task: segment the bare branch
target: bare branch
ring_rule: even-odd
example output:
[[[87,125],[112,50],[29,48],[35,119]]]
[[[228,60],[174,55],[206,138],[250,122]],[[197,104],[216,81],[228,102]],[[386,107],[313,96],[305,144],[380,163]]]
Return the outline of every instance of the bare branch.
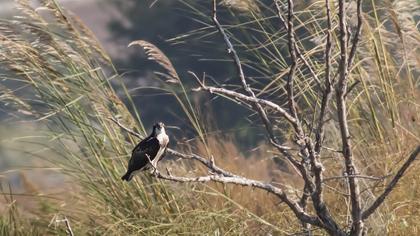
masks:
[[[181,153],[175,150],[171,149],[168,148],[167,151],[168,153],[173,155],[174,156],[184,159],[194,160],[199,162],[215,173],[217,173],[217,174],[229,177],[235,177],[236,175],[232,173],[222,169],[215,165],[214,160],[211,159],[209,160],[196,154],[187,154]]]
[[[345,0],[339,0],[339,21],[340,35],[339,39],[340,45],[339,77],[336,90],[336,97],[338,117],[338,121],[340,129],[342,144],[343,155],[345,164],[345,171],[348,177],[349,175],[348,183],[350,193],[351,207],[352,220],[351,235],[361,235],[363,224],[361,212],[360,192],[359,187],[358,180],[352,176],[357,174],[356,168],[354,164],[347,118],[347,108],[345,99],[345,95],[347,91],[348,77],[348,61],[347,38],[346,13]]]
[[[315,133],[316,137],[315,146],[315,152],[319,155],[322,145],[324,133],[325,122],[325,118],[328,107],[332,94],[333,87],[331,81],[331,49],[332,51],[331,34],[332,27],[331,14],[329,0],[325,0],[326,4],[327,24],[327,35],[325,53],[325,88],[322,99],[321,104],[320,113],[319,115],[317,129]]]
[[[322,223],[315,217],[309,215],[302,209],[298,203],[290,199],[281,189],[274,186],[270,184],[257,181],[238,176],[233,176],[211,175],[196,177],[180,177],[169,175],[165,175],[157,171],[154,176],[158,178],[175,182],[185,183],[192,182],[197,182],[204,183],[212,181],[227,184],[232,184],[253,187],[264,190],[275,195],[280,198],[283,202],[287,204],[294,213],[298,219],[302,221],[316,226],[323,227]]]
[[[223,183],[230,183],[239,185],[255,187],[266,191],[272,193],[278,197],[289,206],[299,220],[306,223],[321,227],[324,227],[317,217],[308,215],[300,206],[299,203],[292,200],[279,188],[267,183],[263,183],[259,181],[248,179],[234,174],[222,169],[216,165],[213,158],[209,160],[196,154],[185,154],[169,148],[168,147],[167,152],[172,155],[183,159],[194,160],[199,162],[208,168],[211,172],[216,173],[211,175],[191,178],[185,177],[176,177],[171,175],[169,170],[167,169],[168,175],[162,175],[156,168],[152,175],[158,178],[178,182],[207,182],[211,181]],[[137,137],[142,137],[139,134],[127,128],[114,118],[108,118],[111,120],[125,131]]]
[[[308,69],[311,75],[317,84],[320,85],[320,81],[317,76],[312,67],[309,63],[308,61],[303,55],[299,48],[296,44],[296,41],[294,46],[296,54],[298,57],[304,64]],[[282,13],[280,4],[280,0],[274,0],[276,6],[277,12],[278,17],[283,27],[288,31],[288,25],[287,25]]]
[[[365,210],[362,215],[362,220],[364,220],[368,218],[371,214],[375,212],[378,207],[383,203],[385,199],[395,187],[399,181],[406,171],[410,166],[416,159],[420,152],[420,145],[418,145],[415,150],[411,153],[409,157],[401,167],[398,171],[397,173],[392,180],[385,189],[383,193],[372,203],[372,205]]]
[[[351,84],[344,95],[344,97],[348,97],[347,96],[360,82],[360,80],[357,80]]]
[[[289,109],[292,116],[297,120],[296,104],[294,96],[294,77],[296,70],[297,66],[296,57],[296,52],[295,50],[296,46],[294,34],[293,19],[293,10],[294,6],[292,0],[288,0],[288,17],[287,22],[288,28],[287,26],[288,32],[288,44],[291,61],[286,88],[287,93],[288,95]],[[299,137],[302,138],[304,137]]]
[[[202,90],[206,91],[210,93],[214,93],[243,101],[250,102],[248,103],[254,104],[258,104],[274,110],[279,113],[282,116],[289,122],[294,126],[296,126],[297,122],[295,118],[289,114],[286,110],[282,108],[278,105],[268,100],[253,97],[245,95],[244,94],[222,88],[213,87],[201,84],[201,87],[193,90],[198,91]]]
[[[327,230],[332,234],[339,235],[344,233],[333,219],[322,198],[321,192],[322,186],[322,165],[318,160],[315,153],[312,141],[309,137],[306,137],[298,117],[296,109],[296,105],[293,86],[295,73],[297,65],[296,56],[296,44],[294,34],[293,20],[294,14],[293,10],[294,6],[292,0],[288,0],[288,16],[287,20],[288,38],[288,44],[291,61],[286,89],[288,97],[289,108],[291,115],[295,118],[297,122],[295,127],[296,135],[298,139],[298,144],[302,145],[302,151],[303,156],[308,157],[311,163],[312,173],[311,173],[315,178],[315,186],[310,177],[304,175],[305,187],[304,192],[307,191],[311,196],[315,210],[318,216],[325,225]]]
[[[362,28],[362,5],[362,0],[357,0],[357,27],[355,35],[352,42],[352,46],[349,57],[348,62],[348,67],[351,68],[352,64],[353,63],[359,41]]]
[[[293,127],[298,127],[298,125],[295,118],[293,117],[286,111],[278,105],[270,101],[244,95],[244,94],[222,88],[211,87],[204,85],[204,83],[200,81],[199,83],[201,87],[194,89],[194,91],[198,91],[202,90],[207,91],[210,93],[214,93],[225,96],[248,103],[262,105],[272,109],[280,114],[287,120],[291,123]],[[279,150],[279,152],[283,154],[292,165],[297,172],[300,176],[308,176],[307,172],[303,166],[297,161],[296,161],[288,151],[292,148],[282,145],[278,144],[276,140],[270,138],[271,144]],[[306,178],[309,179],[309,177]]]
[[[286,90],[288,99],[288,103],[290,114],[296,121],[293,125],[297,139],[295,142],[302,147],[302,151],[305,159],[311,153],[312,147],[311,142],[308,138],[307,140],[297,113],[295,97],[294,96],[294,78],[297,67],[296,54],[296,44],[294,34],[294,28],[293,23],[294,13],[293,11],[294,5],[292,0],[288,0],[288,7],[287,28],[288,32],[287,33],[289,52],[291,59],[291,63],[290,67],[286,86]]]
[[[195,154],[185,154],[169,148],[167,148],[167,152],[172,155],[180,158],[190,160],[194,160],[199,162],[215,173],[221,175],[228,177],[238,177],[232,173],[222,169],[215,165],[214,159],[209,160],[205,158]],[[283,146],[277,144],[276,142],[272,144],[279,149],[283,155],[285,155],[287,159],[291,162],[293,167],[296,169],[298,174],[308,176],[305,170],[287,151],[290,148]],[[111,117],[112,118],[107,118],[112,121],[125,131],[134,136],[138,138],[142,138],[142,136],[134,131],[128,128],[122,124],[115,118]]]
[[[217,18],[217,7],[216,0],[213,0],[213,21],[220,34],[222,35],[229,52],[236,66],[241,83],[243,88],[248,94],[248,98],[255,100],[254,103],[254,109],[257,111],[263,122],[270,139],[270,141],[283,154],[295,168],[299,170],[305,181],[311,181],[304,166],[294,161],[293,157],[289,154],[287,150],[277,143],[277,139],[274,134],[273,130],[272,125],[265,111],[260,103],[267,103],[271,105],[275,105],[277,111],[283,115],[292,125],[302,140],[303,135],[303,131],[298,121],[296,114],[291,115],[285,111],[279,106],[271,102],[262,99],[258,99],[247,83],[242,67],[239,57],[237,53],[220,23]],[[295,63],[294,69],[291,70],[291,74],[294,74],[296,67],[296,63]],[[232,96],[232,91],[224,90],[225,94],[230,93]],[[293,97],[293,92],[290,96]],[[293,75],[289,77],[290,79]],[[236,95],[241,95],[237,93]],[[296,112],[294,109],[294,114]],[[244,98],[243,96],[240,97]]]
[[[318,123],[317,128],[315,132],[315,141],[314,156],[312,159],[313,170],[315,174],[315,178],[316,190],[313,197],[319,201],[323,202],[323,172],[323,168],[319,157],[322,145],[324,133],[325,122],[325,118],[329,104],[332,94],[332,90],[333,90],[330,76],[331,62],[331,31],[332,27],[329,0],[326,0],[327,22],[327,39],[325,51],[325,88],[322,99],[320,113],[318,119]]]
[[[292,65],[289,74],[288,82],[286,87],[287,89],[289,99],[289,107],[291,114],[291,118],[287,112],[283,112],[278,109],[283,116],[286,117],[295,129],[298,139],[297,143],[305,149],[305,144],[300,141],[304,140],[304,133],[296,112],[296,108],[293,91],[293,78],[297,67],[296,58],[294,34],[293,23],[290,21],[293,17],[293,2],[289,0],[288,28],[289,44],[289,49],[292,59]],[[239,57],[223,28],[217,18],[216,0],[213,0],[213,21],[220,34],[222,35],[229,52],[236,66],[243,89],[247,92],[252,99],[257,99],[254,93],[247,83]],[[271,141],[271,143],[277,143],[277,140],[273,132],[272,125],[260,103],[255,103],[254,108],[259,114],[264,124]],[[279,150],[283,154],[286,150],[279,148],[279,145],[275,145]],[[306,177],[306,171],[303,171],[302,167],[299,167],[293,164],[299,169],[304,172]],[[289,154],[287,159],[291,160]],[[307,144],[306,146],[311,146]]]
[[[217,15],[217,4],[216,0],[213,0],[213,15],[212,19],[215,25],[219,32],[223,37],[225,43],[228,49],[228,52],[231,56],[235,64],[238,74],[240,80],[243,88],[248,94],[251,98],[256,98],[254,93],[247,83],[240,59],[235,49],[229,39],[224,29],[218,20]],[[276,138],[273,131],[272,125],[266,113],[262,107],[259,103],[255,103],[255,110],[257,111],[263,122],[271,140],[277,142]]]
[[[303,192],[299,202],[299,204],[305,212],[307,209],[308,201],[310,197],[310,193],[308,188],[308,184],[306,183],[305,183],[303,188]],[[305,232],[306,233],[302,235],[311,236],[312,234],[310,233],[311,227],[312,226],[306,223],[302,223],[302,226]]]

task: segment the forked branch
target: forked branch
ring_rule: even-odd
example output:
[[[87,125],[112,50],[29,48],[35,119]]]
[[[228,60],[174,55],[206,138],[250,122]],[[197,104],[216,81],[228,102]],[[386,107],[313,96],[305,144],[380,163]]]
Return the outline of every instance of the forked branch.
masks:
[[[240,176],[234,176],[230,177],[219,175],[211,175],[196,177],[181,177],[173,176],[170,172],[166,175],[163,174],[156,170],[155,175],[158,178],[168,180],[175,182],[179,182],[183,183],[194,182],[204,183],[209,182],[216,182],[228,184],[232,184],[252,187],[267,191],[268,192],[273,194],[278,197],[293,211],[297,218],[304,222],[317,226],[322,227],[322,223],[316,217],[308,215],[301,207],[298,203],[290,199],[281,189],[274,186],[270,184],[250,179],[245,178]]]
[[[222,36],[227,47],[228,52],[231,56],[233,60],[237,70],[238,76],[242,85],[243,89],[247,92],[250,97],[257,99],[254,93],[248,84],[246,80],[245,76],[240,59],[234,47],[224,29],[220,23],[217,17],[217,1],[213,0],[213,6],[212,19],[217,29]],[[263,108],[258,102],[254,104],[256,110],[263,122],[269,136],[272,141],[277,142],[276,138],[273,131],[272,124]]]
[[[332,18],[330,7],[333,1],[325,0],[327,26],[326,41],[324,54],[325,60],[325,82],[319,86],[321,90],[320,98],[321,102],[320,109],[313,117],[313,124],[305,126],[305,117],[298,107],[294,86],[298,78],[297,70],[299,70],[298,59],[302,60],[318,82],[318,78],[307,61],[302,55],[298,46],[299,41],[292,23],[298,21],[294,14],[293,0],[287,0],[287,18],[282,16],[279,0],[273,0],[277,7],[279,18],[287,31],[287,39],[290,57],[286,88],[288,107],[284,108],[268,99],[263,99],[256,96],[252,88],[248,83],[240,58],[226,31],[220,23],[217,17],[217,0],[213,0],[212,11],[212,20],[217,30],[223,39],[237,71],[237,76],[242,87],[243,91],[236,91],[221,87],[207,86],[205,82],[193,74],[200,86],[192,91],[204,91],[212,94],[216,94],[244,104],[258,114],[265,127],[270,143],[282,154],[286,157],[303,181],[304,189],[300,200],[295,200],[286,194],[282,189],[271,184],[237,175],[217,166],[212,156],[208,158],[195,154],[185,154],[172,149],[166,150],[169,154],[187,160],[196,161],[207,168],[209,174],[195,177],[173,176],[168,169],[167,174],[163,174],[157,170],[153,173],[154,177],[175,182],[197,182],[201,183],[212,182],[241,185],[257,188],[273,194],[283,201],[292,211],[308,232],[311,228],[308,224],[319,227],[325,230],[331,235],[348,235],[361,236],[365,228],[364,222],[385,200],[420,152],[419,145],[400,169],[381,195],[364,212],[359,187],[358,179],[362,178],[374,180],[379,179],[358,173],[352,147],[352,142],[347,115],[348,111],[346,100],[348,94],[352,88],[348,86],[350,79],[349,72],[357,51],[362,25],[362,0],[357,0],[357,24],[356,33],[349,46],[349,29],[346,23],[346,8],[344,0],[338,0],[338,29],[340,56],[338,64],[338,79],[331,79],[333,57],[332,48],[333,35]],[[349,194],[343,194],[350,199],[351,207],[351,223],[347,226],[348,230],[343,229],[331,215],[323,196],[323,187],[328,187],[326,181],[345,178],[349,182],[346,187]],[[340,151],[323,146],[323,140],[325,125],[329,111],[332,107],[332,97],[335,91],[336,108],[342,147]],[[322,148],[339,153],[343,157],[344,169],[344,175],[324,178],[321,154]],[[279,143],[272,125],[279,116],[285,119],[293,128],[293,140],[297,147],[293,148]],[[117,119],[110,119],[127,132],[140,138],[135,132],[123,126]],[[307,206],[311,211],[306,210]]]
[[[212,174],[206,176],[192,177],[180,177],[174,176],[168,171],[167,175],[160,173],[159,170],[155,169],[152,175],[158,178],[172,181],[185,183],[186,182],[198,182],[203,183],[212,181],[222,183],[254,187],[259,189],[264,190],[277,196],[285,203],[286,203],[300,221],[316,226],[323,227],[323,224],[319,221],[317,217],[310,215],[302,209],[298,202],[293,200],[280,188],[274,186],[274,185],[236,175],[228,171],[224,170],[216,165],[213,158],[208,159],[196,154],[185,154],[169,148],[168,147],[167,152],[179,158],[197,161],[206,167]],[[141,135],[123,125],[116,118],[108,118],[125,131],[134,136],[140,138]]]
[[[349,79],[348,72],[348,55],[347,40],[348,36],[346,20],[346,8],[344,0],[338,0],[339,16],[339,26],[340,34],[339,39],[340,51],[339,74],[339,78],[337,83],[336,94],[337,112],[339,128],[340,128],[342,147],[342,151],[344,162],[346,175],[349,176],[348,181],[348,188],[350,193],[351,211],[352,225],[350,235],[361,235],[364,227],[362,218],[361,205],[361,200],[358,179],[352,176],[358,175],[354,161],[347,115],[346,95]]]
[[[363,220],[367,219],[370,215],[374,213],[379,206],[383,203],[385,199],[392,191],[410,166],[416,159],[420,152],[420,145],[418,145],[398,171],[397,173],[391,181],[387,186],[382,194],[378,196],[376,200],[372,203],[372,205],[365,210],[362,215]]]

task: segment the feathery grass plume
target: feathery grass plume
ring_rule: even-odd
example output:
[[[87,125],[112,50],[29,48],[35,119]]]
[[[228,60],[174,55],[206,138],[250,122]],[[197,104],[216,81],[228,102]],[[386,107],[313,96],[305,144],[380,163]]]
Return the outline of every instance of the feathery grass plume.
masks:
[[[86,44],[93,48],[93,49],[97,55],[100,55],[100,59],[104,60],[104,62],[108,64],[112,64],[111,58],[109,56],[101,45],[96,37],[93,33],[81,20],[78,16],[70,12],[68,14],[68,18],[71,20],[74,25],[74,27],[78,29],[80,34],[80,38],[84,41],[86,42]]]
[[[142,47],[148,57],[148,59],[157,63],[165,69],[168,73],[158,73],[166,78],[167,78],[165,82],[169,84],[174,84],[179,85],[166,88],[162,89],[171,93],[181,107],[191,125],[200,137],[201,141],[204,143],[206,143],[204,136],[204,126],[201,121],[199,117],[199,112],[194,107],[192,103],[189,95],[186,89],[184,84],[179,77],[177,72],[169,59],[161,50],[151,43],[143,40],[138,40],[130,43],[128,47],[135,45]]]
[[[153,44],[143,40],[137,40],[132,42],[127,46],[130,47],[136,45],[142,47],[148,57],[149,60],[154,61],[164,68],[167,72],[167,74],[163,74],[167,77],[166,83],[180,83],[180,80],[178,75],[176,71],[168,57],[158,48],[154,45]]]

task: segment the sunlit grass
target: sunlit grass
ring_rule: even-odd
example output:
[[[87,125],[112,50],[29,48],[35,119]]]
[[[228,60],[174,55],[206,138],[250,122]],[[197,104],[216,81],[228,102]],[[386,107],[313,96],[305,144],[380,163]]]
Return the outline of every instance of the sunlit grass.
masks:
[[[142,121],[142,107],[134,102],[122,76],[118,75],[111,61],[90,32],[78,19],[63,11],[54,0],[50,0],[48,5],[36,11],[25,1],[19,1],[23,16],[13,21],[0,21],[0,59],[3,79],[14,82],[15,90],[0,84],[0,102],[9,104],[10,109],[18,119],[32,120],[44,137],[30,141],[47,150],[47,154],[34,153],[71,178],[76,189],[68,194],[72,204],[57,208],[53,203],[43,203],[44,211],[39,212],[35,221],[18,212],[18,203],[9,198],[6,214],[0,218],[0,235],[43,235],[47,232],[64,233],[65,224],[55,228],[47,225],[55,214],[68,216],[77,235],[201,234],[266,234],[274,232],[280,235],[299,231],[299,224],[290,212],[276,199],[263,192],[247,188],[217,184],[201,185],[176,185],[156,180],[144,173],[128,185],[120,180],[132,148],[139,140],[122,130],[109,118],[117,118],[128,127],[143,135],[150,131]],[[420,34],[403,6],[389,5],[386,12],[373,1],[365,1],[364,23],[360,49],[350,74],[351,82],[360,81],[349,95],[349,112],[353,143],[358,166],[368,175],[383,176],[393,172],[414,145],[420,142],[418,79]],[[218,164],[233,172],[264,181],[273,181],[294,195],[300,195],[294,189],[302,186],[292,171],[280,171],[274,160],[277,155],[262,139],[257,149],[250,152],[239,150],[235,138],[211,133],[213,114],[204,114],[191,93],[189,78],[174,78],[175,69],[165,67],[166,73],[171,70],[175,83],[167,83],[164,78],[156,89],[168,92],[177,102],[186,122],[196,134],[193,141],[179,143],[177,148],[209,156],[213,155]],[[276,12],[269,6],[260,3],[230,13],[232,22],[224,22],[243,59],[247,72],[253,75],[250,81],[258,96],[269,98],[280,104],[285,103],[284,86],[289,61],[284,31],[277,20]],[[419,229],[417,224],[420,212],[416,211],[420,194],[415,190],[420,180],[416,173],[420,166],[416,163],[386,203],[369,223],[372,232],[416,235]],[[324,46],[325,14],[322,10],[324,1],[315,1],[308,6],[298,6],[296,28],[302,32],[299,43],[302,53],[320,80],[324,78],[322,51]],[[309,124],[318,111],[320,87],[306,67],[301,66],[297,74],[296,93],[299,97],[299,106]],[[330,181],[325,191],[327,202],[338,221],[344,224],[348,219],[348,210],[345,205],[346,198],[336,192],[346,190],[342,181]],[[323,154],[325,168],[335,170],[328,173],[327,178],[341,175],[340,154],[325,150]],[[191,175],[205,171],[189,163],[169,160],[162,164],[177,173]],[[198,2],[184,2],[202,22],[210,22],[208,7]],[[328,122],[325,144],[332,149],[339,149],[338,132],[333,122]],[[206,26],[169,42],[197,37],[216,37],[215,30]],[[368,203],[385,183],[379,181],[373,189],[371,182],[365,181],[362,187],[363,195]],[[291,135],[279,118],[276,122],[278,135],[286,139]],[[336,46],[332,54],[333,68],[337,68],[339,54]],[[156,58],[152,59],[161,65],[169,65]]]

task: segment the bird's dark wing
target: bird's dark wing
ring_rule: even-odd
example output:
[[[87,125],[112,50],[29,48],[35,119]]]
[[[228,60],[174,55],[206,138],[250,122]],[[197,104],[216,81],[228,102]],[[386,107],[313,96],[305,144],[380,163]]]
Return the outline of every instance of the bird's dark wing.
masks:
[[[151,136],[149,136],[147,137],[137,144],[133,150],[132,151],[132,157],[135,152],[139,152],[140,150],[140,152],[146,148],[149,142],[151,142],[151,140],[155,137]]]
[[[151,162],[152,161],[156,155],[160,147],[159,142],[155,137],[148,137],[142,141],[133,149],[131,158],[128,165],[128,170],[131,171],[139,170],[145,166],[149,163],[149,157]]]

